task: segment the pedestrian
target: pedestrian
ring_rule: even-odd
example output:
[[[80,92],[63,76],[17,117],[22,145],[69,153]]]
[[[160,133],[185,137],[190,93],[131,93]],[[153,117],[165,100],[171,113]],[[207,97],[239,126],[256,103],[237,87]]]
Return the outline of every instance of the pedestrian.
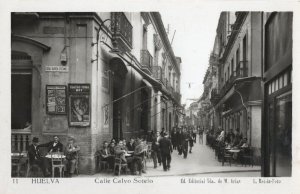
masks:
[[[199,143],[202,144],[203,144],[203,135],[204,129],[200,129],[199,127]]]
[[[177,145],[178,155],[181,155],[182,153],[182,149],[183,151],[182,146],[182,142],[183,136],[182,129],[179,129],[176,135],[177,141]]]
[[[154,168],[157,168],[158,156],[159,154],[160,156],[159,143],[155,140],[157,139],[153,139],[152,145],[151,148],[151,156],[153,160],[154,166]],[[160,161],[159,163],[161,163]]]
[[[181,142],[182,146],[182,150],[184,159],[188,158],[187,157],[188,151],[188,146],[189,136],[185,128],[183,131]]]
[[[176,136],[177,132],[175,128],[173,128],[171,135],[171,140],[173,148],[173,150],[176,150],[177,148],[177,134]]]
[[[196,143],[196,131],[195,127],[192,131],[192,134],[194,143]]]
[[[190,133],[188,135],[189,146],[190,150],[189,148],[189,153],[192,153],[192,148],[194,144],[194,141],[192,133],[194,132],[190,131]]]
[[[163,167],[164,171],[170,170],[171,156],[172,151],[173,151],[172,149],[172,145],[170,139],[168,137],[167,133],[163,133],[164,137],[159,141],[159,145],[162,158]]]
[[[163,133],[157,131],[157,135],[156,140],[158,143],[162,138],[161,134]],[[157,158],[159,165],[160,167],[161,165],[161,154],[159,151],[157,154]]]

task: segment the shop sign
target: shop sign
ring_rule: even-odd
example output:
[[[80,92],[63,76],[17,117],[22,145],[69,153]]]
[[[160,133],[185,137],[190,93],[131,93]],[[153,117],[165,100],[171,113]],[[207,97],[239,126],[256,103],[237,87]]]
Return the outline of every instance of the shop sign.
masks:
[[[46,66],[45,69],[45,71],[50,72],[69,72],[69,67],[67,66]]]
[[[66,114],[66,86],[62,85],[46,85],[46,105],[47,103],[46,110],[47,114]]]
[[[90,84],[70,84],[68,85],[69,97],[69,125],[72,126],[81,127],[85,127],[90,126],[91,115],[90,114]]]

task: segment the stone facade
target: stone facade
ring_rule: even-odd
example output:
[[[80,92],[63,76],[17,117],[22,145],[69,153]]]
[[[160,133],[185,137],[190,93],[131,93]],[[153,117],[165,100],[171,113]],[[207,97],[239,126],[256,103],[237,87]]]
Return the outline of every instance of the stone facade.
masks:
[[[118,12],[114,13],[47,13],[12,13],[12,80],[18,85],[23,85],[17,80],[22,80],[25,73],[31,79],[29,89],[25,92],[30,99],[25,102],[31,104],[24,112],[29,115],[26,123],[30,123],[29,129],[23,120],[19,127],[14,127],[13,123],[18,123],[18,116],[12,118],[12,151],[19,150],[25,151],[33,136],[39,137],[41,142],[51,141],[53,135],[58,135],[62,143],[66,144],[67,138],[72,135],[81,148],[79,166],[80,173],[95,174],[95,153],[105,140],[128,138],[132,136],[143,136],[152,130],[159,131],[163,128],[168,131],[178,123],[180,100],[180,68],[181,58],[175,57],[167,35],[160,14],[155,12],[129,13]],[[84,118],[88,120],[84,126],[73,126],[71,117],[75,101],[68,88],[72,84],[87,84],[90,90],[83,97],[73,96],[75,98],[86,98],[88,103],[84,104],[87,108]],[[65,106],[66,110],[64,114],[49,113],[48,109],[53,102],[49,102],[46,89],[48,85],[66,86]],[[19,97],[13,97],[12,108],[16,103]],[[12,93],[19,96],[19,93],[12,88]],[[77,123],[81,123],[80,119]]]

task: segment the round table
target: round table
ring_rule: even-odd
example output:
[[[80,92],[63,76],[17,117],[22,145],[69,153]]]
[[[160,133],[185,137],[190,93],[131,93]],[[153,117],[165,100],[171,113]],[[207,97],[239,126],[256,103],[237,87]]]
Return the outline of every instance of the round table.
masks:
[[[127,153],[126,152],[125,157],[129,157],[133,155],[131,154]]]
[[[232,150],[228,150],[228,152],[235,153],[237,153],[241,151],[242,150],[236,149],[230,149]]]
[[[51,158],[55,158],[56,159],[61,158],[65,159],[67,157],[64,155],[54,154],[50,155],[52,154],[48,154],[44,157],[51,159]]]

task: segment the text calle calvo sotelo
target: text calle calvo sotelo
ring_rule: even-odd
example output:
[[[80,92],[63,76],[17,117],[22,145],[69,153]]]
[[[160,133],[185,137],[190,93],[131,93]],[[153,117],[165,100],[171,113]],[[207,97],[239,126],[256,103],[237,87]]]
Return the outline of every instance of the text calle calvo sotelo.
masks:
[[[95,183],[100,184],[120,184],[118,183],[125,184],[129,184],[134,183],[132,184],[147,183],[145,184],[150,183],[154,183],[154,181],[152,179],[148,178],[134,177],[136,178],[120,178],[117,177],[113,178],[95,178]]]

